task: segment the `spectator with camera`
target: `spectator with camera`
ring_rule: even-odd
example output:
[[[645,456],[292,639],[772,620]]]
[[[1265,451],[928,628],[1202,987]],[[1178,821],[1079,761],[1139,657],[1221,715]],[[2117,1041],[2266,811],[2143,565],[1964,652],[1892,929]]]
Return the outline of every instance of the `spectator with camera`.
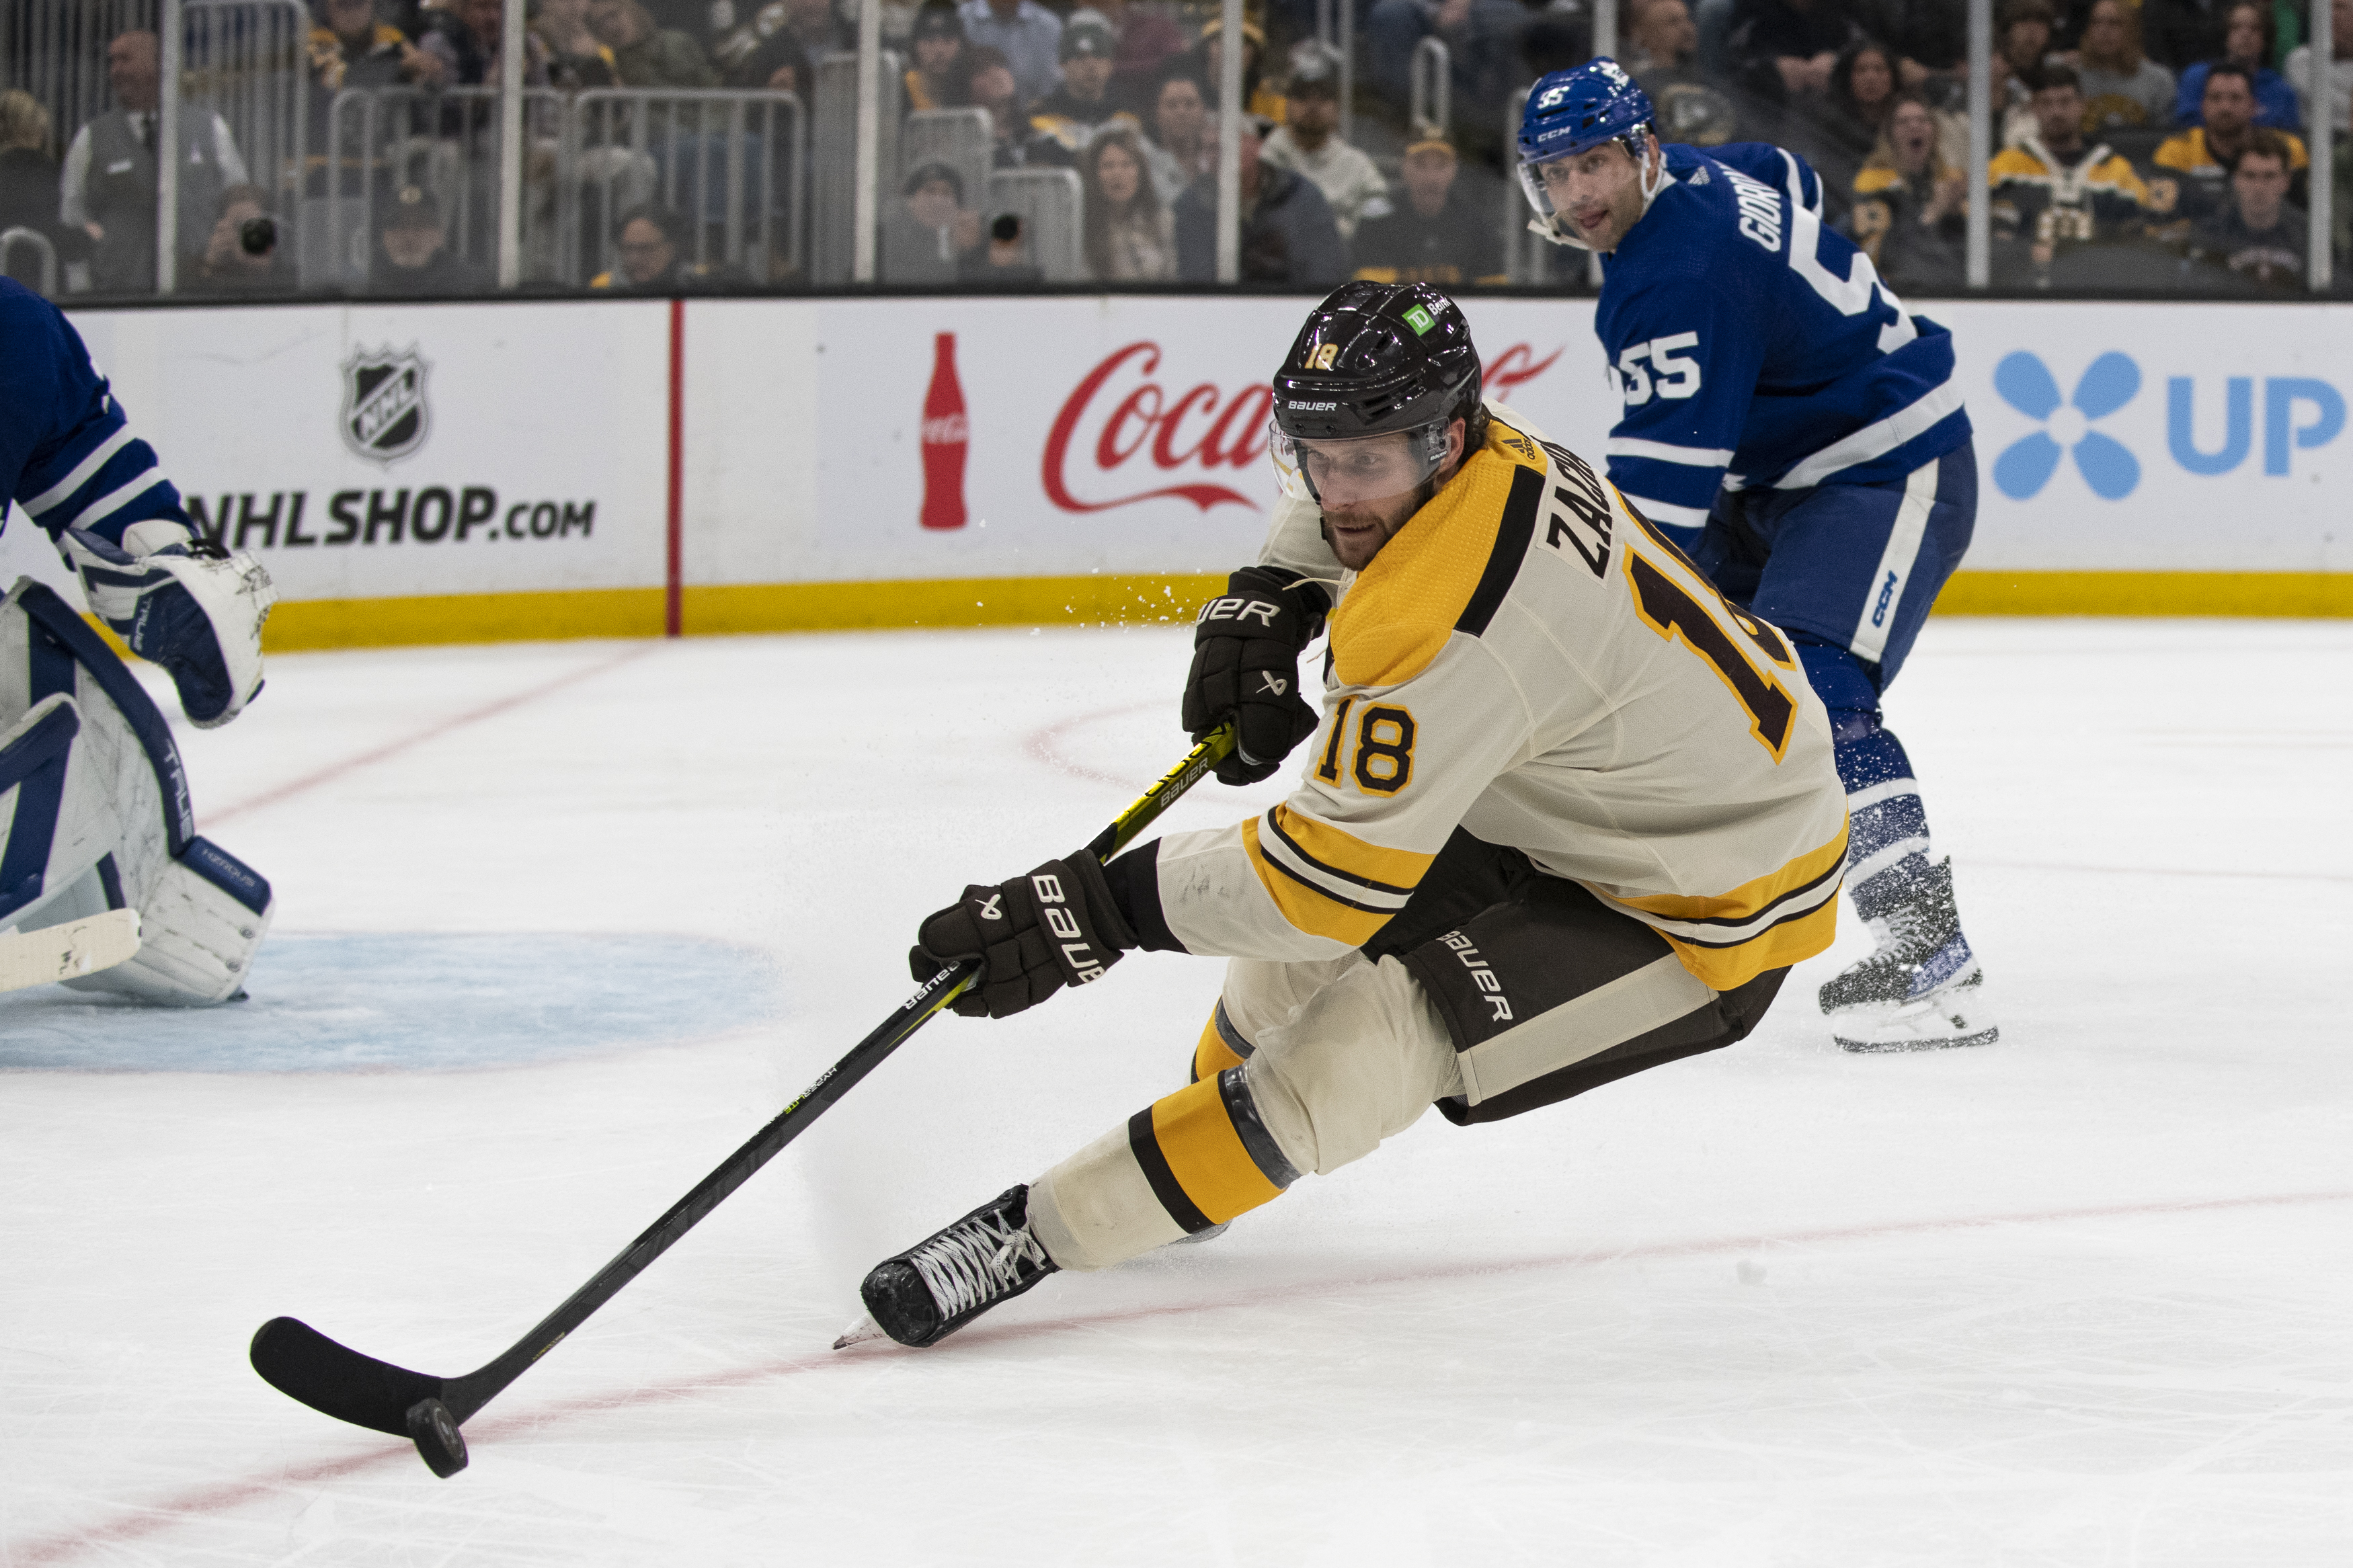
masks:
[[[1103,282],[1149,282],[1172,280],[1176,275],[1174,215],[1159,196],[1136,133],[1125,126],[1113,126],[1101,132],[1082,154],[1081,169],[1084,192],[1083,247],[1091,277]]]
[[[1389,210],[1388,183],[1367,154],[1338,135],[1338,72],[1329,56],[1311,47],[1296,67],[1286,95],[1286,119],[1267,135],[1261,155],[1265,163],[1304,175],[1315,184],[1330,207],[1342,239],[1352,237],[1361,218]]]
[[[1464,200],[1458,188],[1459,157],[1451,142],[1427,127],[1406,149],[1402,162],[1403,200],[1387,212],[1364,218],[1351,243],[1359,279],[1386,283],[1427,283],[1444,289],[1509,283],[1495,227]]]
[[[1025,227],[1018,215],[1000,212],[988,222],[987,243],[959,259],[957,280],[966,286],[1009,288],[1033,286],[1044,281],[1042,270],[1029,256]]]
[[[291,293],[298,284],[295,271],[280,245],[281,232],[270,211],[269,193],[252,184],[237,184],[223,191],[204,251],[190,273],[189,292],[235,296]]]
[[[2279,132],[2258,126],[2231,161],[2228,195],[2214,212],[2193,227],[2186,250],[2193,279],[2211,283],[2227,281],[2258,291],[2302,291],[2305,287],[2309,239],[2308,216],[2287,199],[2290,182],[2287,151]]]

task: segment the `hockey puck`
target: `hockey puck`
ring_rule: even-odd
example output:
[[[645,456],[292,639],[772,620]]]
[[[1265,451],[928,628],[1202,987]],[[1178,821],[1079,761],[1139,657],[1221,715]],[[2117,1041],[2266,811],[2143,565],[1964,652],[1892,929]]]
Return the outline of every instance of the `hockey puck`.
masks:
[[[406,1426],[426,1464],[437,1477],[448,1479],[466,1468],[469,1461],[468,1449],[457,1421],[440,1399],[429,1396],[411,1406],[406,1413]]]

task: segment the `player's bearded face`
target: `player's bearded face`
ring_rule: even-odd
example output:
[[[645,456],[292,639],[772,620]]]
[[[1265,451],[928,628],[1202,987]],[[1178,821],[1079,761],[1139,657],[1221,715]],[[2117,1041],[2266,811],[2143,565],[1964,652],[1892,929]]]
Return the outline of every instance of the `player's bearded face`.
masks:
[[[1622,145],[1612,142],[1540,166],[1545,188],[1556,212],[1581,242],[1597,252],[1612,252],[1645,212],[1641,178],[1643,167]]]
[[[1423,483],[1432,472],[1414,436],[1400,432],[1351,440],[1299,442],[1301,469],[1313,483],[1329,542],[1343,566],[1361,571],[1418,510]],[[1460,455],[1463,426],[1459,421],[1450,429],[1448,450],[1439,468],[1442,473]]]

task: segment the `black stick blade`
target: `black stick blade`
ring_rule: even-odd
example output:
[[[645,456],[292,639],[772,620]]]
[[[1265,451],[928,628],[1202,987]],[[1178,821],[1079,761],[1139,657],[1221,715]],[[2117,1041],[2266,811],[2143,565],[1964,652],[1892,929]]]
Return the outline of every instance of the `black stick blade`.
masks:
[[[279,1317],[263,1325],[252,1341],[249,1360],[259,1374],[280,1391],[318,1411],[354,1425],[399,1437],[414,1437],[408,1413],[422,1401],[440,1399],[444,1381],[386,1363],[353,1351],[290,1317]],[[465,1463],[461,1443],[457,1465]]]

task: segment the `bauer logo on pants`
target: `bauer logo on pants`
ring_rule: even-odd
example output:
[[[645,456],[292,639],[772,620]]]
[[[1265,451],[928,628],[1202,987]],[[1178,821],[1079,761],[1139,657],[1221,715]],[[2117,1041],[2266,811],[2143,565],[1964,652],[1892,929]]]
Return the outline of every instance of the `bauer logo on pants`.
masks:
[[[413,344],[406,350],[358,351],[343,365],[343,394],[341,426],[344,442],[356,456],[388,465],[420,449],[429,430],[429,413],[426,399],[427,365]]]

